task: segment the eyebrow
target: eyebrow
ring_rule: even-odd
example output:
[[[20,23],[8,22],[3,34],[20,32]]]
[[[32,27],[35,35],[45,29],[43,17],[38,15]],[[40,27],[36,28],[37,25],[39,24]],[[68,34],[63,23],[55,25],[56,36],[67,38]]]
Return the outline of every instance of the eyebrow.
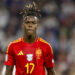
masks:
[[[39,21],[30,21],[26,20],[25,22],[32,22],[37,23]]]

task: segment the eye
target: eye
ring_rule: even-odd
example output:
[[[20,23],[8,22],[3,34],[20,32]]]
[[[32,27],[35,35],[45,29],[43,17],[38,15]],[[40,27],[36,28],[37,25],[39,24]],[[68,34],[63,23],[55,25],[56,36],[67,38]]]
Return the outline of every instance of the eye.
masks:
[[[36,22],[32,22],[34,24],[38,24]]]
[[[28,20],[27,22],[24,23],[29,24]]]

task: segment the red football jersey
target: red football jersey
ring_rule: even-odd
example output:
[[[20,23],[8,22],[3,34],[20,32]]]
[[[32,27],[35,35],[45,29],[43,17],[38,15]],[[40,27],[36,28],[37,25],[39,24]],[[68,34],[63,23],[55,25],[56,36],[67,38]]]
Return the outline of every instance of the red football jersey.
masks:
[[[37,74],[41,75],[45,75],[45,68],[43,67],[50,68],[54,67],[54,65],[53,52],[51,47],[46,41],[39,37],[38,37],[36,42],[32,43],[28,43],[24,41],[23,37],[19,38],[18,40],[16,40],[9,45],[7,51],[6,56],[5,65],[14,66],[15,64],[16,68],[16,75],[39,75]]]

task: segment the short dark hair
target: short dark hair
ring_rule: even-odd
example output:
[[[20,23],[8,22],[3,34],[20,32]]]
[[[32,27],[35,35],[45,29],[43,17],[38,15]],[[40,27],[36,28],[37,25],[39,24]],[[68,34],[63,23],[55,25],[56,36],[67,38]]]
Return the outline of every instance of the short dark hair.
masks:
[[[38,8],[35,2],[31,2],[31,3],[25,5],[25,6],[21,13],[23,16],[24,19],[26,16],[35,16],[39,18],[41,17],[41,12]]]

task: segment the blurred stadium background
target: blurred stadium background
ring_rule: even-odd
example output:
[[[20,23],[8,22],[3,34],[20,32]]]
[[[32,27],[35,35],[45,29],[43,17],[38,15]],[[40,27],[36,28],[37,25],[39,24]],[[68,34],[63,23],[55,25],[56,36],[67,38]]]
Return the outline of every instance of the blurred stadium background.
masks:
[[[56,75],[75,75],[75,0],[34,0],[38,5],[41,10],[42,10],[41,15],[42,13],[42,18],[40,20],[39,27],[37,31],[38,35],[40,36],[50,43],[53,48],[54,53],[55,65]],[[0,0],[0,75],[1,75],[1,73],[4,63],[6,49],[9,43],[14,40],[22,36],[23,35],[23,31],[21,26],[22,24],[22,16],[19,14],[22,9],[24,6],[26,2],[25,0]],[[30,0],[26,0],[28,1]]]

